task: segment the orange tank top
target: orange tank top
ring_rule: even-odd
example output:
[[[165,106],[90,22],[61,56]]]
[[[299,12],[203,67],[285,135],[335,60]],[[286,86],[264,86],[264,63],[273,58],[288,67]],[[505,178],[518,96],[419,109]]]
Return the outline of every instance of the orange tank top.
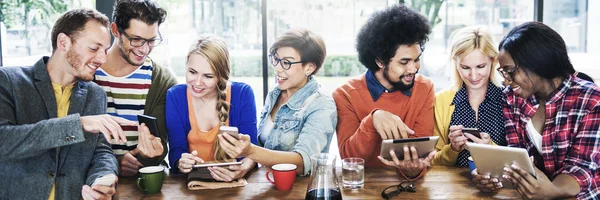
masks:
[[[192,102],[192,97],[190,92],[188,90],[187,94],[189,118],[191,127],[191,129],[187,136],[188,144],[188,148],[190,153],[195,150],[198,152],[198,156],[205,161],[210,161],[214,160],[214,144],[220,129],[220,124],[216,126],[212,129],[206,132],[202,131],[198,128],[197,122]],[[229,104],[230,100],[231,89],[230,84],[227,84],[227,91],[226,100]],[[229,123],[229,118],[226,121],[227,126]]]

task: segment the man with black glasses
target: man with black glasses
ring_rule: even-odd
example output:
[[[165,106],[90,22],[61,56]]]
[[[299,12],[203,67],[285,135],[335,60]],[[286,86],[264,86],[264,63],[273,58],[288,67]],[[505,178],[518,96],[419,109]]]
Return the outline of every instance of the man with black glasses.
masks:
[[[127,138],[127,142],[113,143],[112,148],[119,161],[120,175],[127,176],[135,175],[138,169],[145,166],[159,165],[168,153],[166,137],[165,113],[166,91],[176,83],[176,79],[169,70],[158,65],[148,57],[153,48],[161,43],[163,39],[159,29],[160,24],[164,22],[166,17],[166,11],[150,0],[120,0],[115,4],[110,29],[115,39],[111,47],[108,51],[107,60],[95,74],[95,82],[103,88],[107,95],[108,101],[108,107],[107,111],[110,115],[122,117],[132,121],[137,121],[137,115],[142,114],[155,117],[157,121],[158,133],[151,133],[146,125],[134,126],[123,126],[124,133]]]

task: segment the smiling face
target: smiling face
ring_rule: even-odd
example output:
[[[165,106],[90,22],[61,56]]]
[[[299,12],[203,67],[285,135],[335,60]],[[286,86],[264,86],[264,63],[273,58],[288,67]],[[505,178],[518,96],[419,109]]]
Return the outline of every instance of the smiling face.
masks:
[[[116,24],[113,24],[113,33],[118,32],[118,47],[119,53],[123,59],[124,59],[130,64],[135,66],[139,66],[143,64],[146,59],[151,52],[153,48],[146,42],[141,47],[136,47],[131,45],[131,40],[124,35],[126,34],[132,39],[155,39],[159,38],[159,27],[158,22],[151,25],[149,25],[142,21],[137,19],[133,19],[129,21],[130,25],[126,30],[122,30],[126,33],[119,33],[116,27]]]
[[[533,73],[526,73],[524,69],[517,66],[511,56],[510,53],[504,50],[500,50],[498,57],[499,61],[501,70],[506,71],[514,71],[514,72],[503,75],[505,79],[505,83],[510,85],[510,87],[514,93],[521,97],[526,99],[531,97],[534,94],[541,88],[539,84],[541,79],[540,77]]]
[[[200,54],[194,53],[189,56],[188,61],[186,65],[186,85],[192,96],[196,98],[200,98],[216,96],[217,80],[215,73],[212,68],[210,64],[206,58]]]
[[[383,76],[384,80],[379,80],[379,82],[387,88],[393,87],[398,90],[404,90],[412,88],[414,84],[414,78],[420,67],[420,57],[422,52],[419,43],[408,46],[409,45],[402,45],[398,47],[394,56],[387,65],[377,62],[378,66],[383,69]]]
[[[110,46],[110,36],[108,28],[95,20],[89,20],[86,24],[84,29],[75,37],[71,40],[71,44],[66,53],[66,61],[71,65],[70,73],[74,75],[78,80],[89,81],[93,80],[96,69],[106,62],[106,54],[107,50]]]
[[[475,90],[487,87],[489,83],[493,59],[489,57],[484,54],[479,50],[475,50],[465,56],[462,60],[458,61],[459,65],[457,69],[459,74],[467,89],[473,89]]]
[[[308,80],[308,76],[305,74],[311,74],[315,68],[313,64],[309,63],[300,63],[292,64],[290,68],[286,70],[282,66],[288,67],[286,63],[303,61],[300,55],[293,47],[282,47],[277,50],[273,56],[282,61],[276,66],[273,66],[275,70],[276,74],[276,78],[279,90],[287,90],[296,91],[301,88],[306,84]]]

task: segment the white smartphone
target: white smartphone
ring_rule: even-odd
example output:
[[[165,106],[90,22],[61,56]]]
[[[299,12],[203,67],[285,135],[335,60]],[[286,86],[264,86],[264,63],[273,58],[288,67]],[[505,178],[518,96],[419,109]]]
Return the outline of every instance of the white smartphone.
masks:
[[[116,175],[112,174],[109,174],[102,177],[98,178],[93,182],[92,187],[96,185],[109,186],[113,184],[116,178]]]
[[[220,129],[220,133],[218,134],[228,134],[233,137],[237,139],[239,139],[238,127],[225,126],[221,126]]]

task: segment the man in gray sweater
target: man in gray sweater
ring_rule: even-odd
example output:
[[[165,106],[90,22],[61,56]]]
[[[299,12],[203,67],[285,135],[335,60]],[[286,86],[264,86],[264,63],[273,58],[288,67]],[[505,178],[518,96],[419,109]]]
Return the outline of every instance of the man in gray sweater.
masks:
[[[34,66],[24,67],[0,67],[0,199],[82,199],[110,199],[115,192],[115,185],[117,179],[104,185],[93,185],[94,181],[100,177],[116,175],[118,171],[116,159],[107,140],[111,135],[118,140],[126,140],[120,125],[136,125],[136,123],[124,119],[106,115],[106,97],[104,91],[97,85],[91,82],[96,69],[106,61],[106,52],[110,45],[109,24],[108,18],[97,11],[86,9],[78,9],[66,12],[56,21],[51,34],[53,51],[51,57],[42,57]]]

